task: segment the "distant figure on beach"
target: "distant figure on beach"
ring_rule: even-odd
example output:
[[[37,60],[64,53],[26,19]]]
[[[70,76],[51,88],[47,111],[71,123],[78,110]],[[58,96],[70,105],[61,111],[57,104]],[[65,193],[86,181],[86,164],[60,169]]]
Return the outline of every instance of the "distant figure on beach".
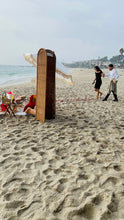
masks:
[[[117,84],[119,76],[119,75],[116,69],[115,70],[113,64],[110,64],[109,67],[109,71],[111,71],[107,74],[104,74],[105,77],[109,76],[110,78],[110,83],[109,90],[106,96],[103,100],[103,101],[107,101],[107,100],[110,95],[112,91],[114,98],[114,100],[112,100],[117,102],[118,101],[117,92]]]
[[[101,99],[102,93],[101,91],[100,93],[100,88],[102,84],[102,79],[100,78],[104,77],[104,75],[102,71],[99,67],[100,66],[95,66],[94,70],[95,68],[95,78],[93,82],[93,85],[95,82],[95,88],[94,86],[96,93],[97,91],[97,95],[96,99],[99,99],[99,94]]]

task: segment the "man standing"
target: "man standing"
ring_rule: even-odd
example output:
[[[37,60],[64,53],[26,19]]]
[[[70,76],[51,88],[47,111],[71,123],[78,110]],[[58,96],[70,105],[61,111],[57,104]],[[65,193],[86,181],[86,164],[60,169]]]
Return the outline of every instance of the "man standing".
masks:
[[[118,101],[117,92],[117,84],[119,76],[119,75],[116,69],[115,70],[113,64],[110,64],[109,67],[110,72],[109,73],[104,75],[105,76],[109,76],[110,78],[110,83],[109,90],[106,96],[103,100],[103,101],[107,101],[108,97],[110,96],[111,92],[113,92],[114,98],[113,102],[114,101]]]

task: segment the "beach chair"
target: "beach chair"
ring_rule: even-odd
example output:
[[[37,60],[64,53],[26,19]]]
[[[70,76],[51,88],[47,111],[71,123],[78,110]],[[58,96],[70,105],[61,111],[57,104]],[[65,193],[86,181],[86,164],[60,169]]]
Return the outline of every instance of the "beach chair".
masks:
[[[16,111],[18,107],[22,107],[23,102],[25,101],[26,97],[20,97],[20,100],[19,98],[17,99],[12,99],[15,97],[13,97],[10,99],[9,100],[6,96],[2,96],[2,103],[4,106],[6,110],[5,111],[4,116],[10,115],[8,116],[12,117],[10,116],[15,116]]]
[[[2,103],[4,106],[6,110],[4,114],[4,116],[8,116],[6,115],[13,116],[11,115],[15,116],[14,110],[15,106],[13,109],[12,104],[12,103],[11,99],[8,99],[5,97],[2,98]]]

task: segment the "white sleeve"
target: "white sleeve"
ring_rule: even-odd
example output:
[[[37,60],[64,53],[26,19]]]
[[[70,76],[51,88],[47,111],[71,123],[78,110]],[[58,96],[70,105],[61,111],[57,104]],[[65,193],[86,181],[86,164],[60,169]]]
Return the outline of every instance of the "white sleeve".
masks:
[[[113,78],[115,78],[117,80],[119,77],[119,75],[117,71],[115,70],[113,74]]]
[[[105,77],[111,76],[110,75],[110,73],[106,74],[105,73]]]

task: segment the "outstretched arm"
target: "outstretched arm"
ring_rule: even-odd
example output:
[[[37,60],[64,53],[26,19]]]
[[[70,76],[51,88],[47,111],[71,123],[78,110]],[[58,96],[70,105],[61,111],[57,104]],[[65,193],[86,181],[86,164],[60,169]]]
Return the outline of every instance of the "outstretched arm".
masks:
[[[110,73],[106,74],[105,73],[105,77],[109,77],[110,75]]]
[[[105,74],[103,73],[100,74],[102,75],[100,76],[105,77]]]

